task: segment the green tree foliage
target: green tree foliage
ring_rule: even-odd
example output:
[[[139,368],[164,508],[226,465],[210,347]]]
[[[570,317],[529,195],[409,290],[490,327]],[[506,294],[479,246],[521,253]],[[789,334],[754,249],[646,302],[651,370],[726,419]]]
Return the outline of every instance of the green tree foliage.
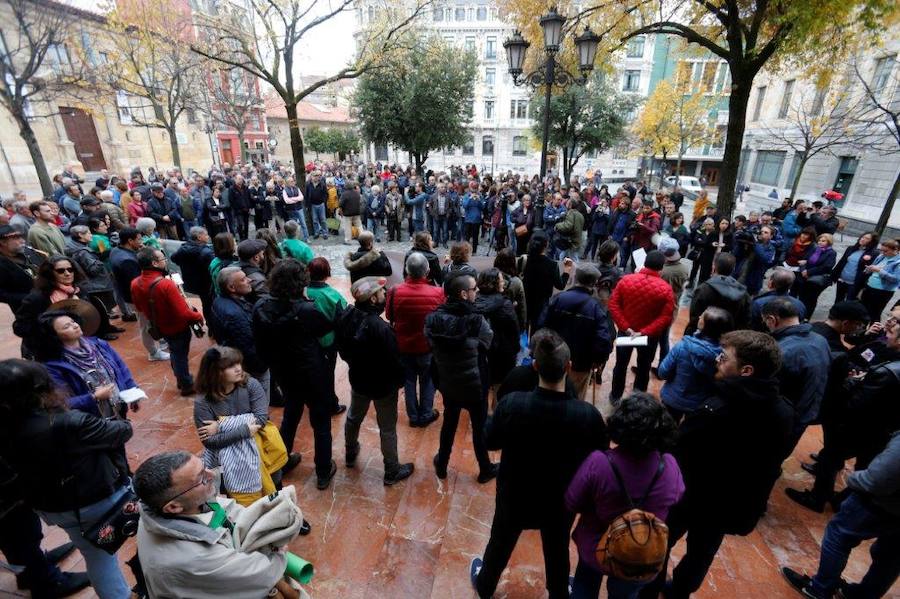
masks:
[[[469,135],[465,127],[471,117],[469,100],[472,96],[477,70],[477,58],[473,52],[465,52],[437,37],[412,39],[405,55],[395,62],[393,68],[363,75],[360,79],[354,102],[358,112],[361,134],[365,139],[378,144],[390,143],[410,153],[419,173],[431,150],[462,145]]]
[[[550,107],[550,145],[562,149],[563,157],[562,163],[565,180],[569,180],[572,170],[585,153],[595,151],[603,154],[623,140],[627,132],[627,118],[638,102],[634,97],[616,92],[603,78],[597,76],[585,86],[571,86],[562,93],[551,98]],[[543,93],[534,93],[531,102],[531,109],[534,121],[532,131],[536,138],[543,136],[544,110]]]
[[[355,131],[348,129],[340,129],[336,128],[322,129],[313,126],[304,133],[304,142],[306,147],[317,153],[327,153],[338,154],[341,160],[349,153],[358,151],[359,147],[359,138]]]

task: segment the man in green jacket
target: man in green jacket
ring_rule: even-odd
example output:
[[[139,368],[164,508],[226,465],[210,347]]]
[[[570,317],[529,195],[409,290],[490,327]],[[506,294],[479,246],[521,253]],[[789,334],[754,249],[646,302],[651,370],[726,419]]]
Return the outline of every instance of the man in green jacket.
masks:
[[[48,201],[37,201],[30,204],[29,209],[37,221],[29,228],[28,237],[28,244],[36,250],[43,252],[49,256],[56,255],[64,255],[66,243],[64,235],[55,223],[55,217]]]
[[[556,237],[555,242],[556,247],[560,250],[560,258],[570,258],[576,261],[580,254],[580,250],[582,243],[582,235],[584,228],[584,217],[578,208],[579,200],[572,198],[567,203],[567,209],[562,220],[555,224]]]
[[[327,284],[326,280],[331,276],[330,263],[323,257],[316,257],[311,260],[308,265],[310,284],[306,289],[307,297],[314,302],[316,308],[330,320],[334,322],[341,313],[346,309],[348,304],[339,291]],[[329,363],[330,371],[330,376],[325,375],[329,383],[332,402],[332,415],[338,415],[347,410],[346,405],[339,403],[334,388],[334,371],[336,367],[337,353],[337,348],[335,344],[335,334],[331,332],[320,338],[319,343],[323,348]],[[286,233],[291,221],[285,224]]]

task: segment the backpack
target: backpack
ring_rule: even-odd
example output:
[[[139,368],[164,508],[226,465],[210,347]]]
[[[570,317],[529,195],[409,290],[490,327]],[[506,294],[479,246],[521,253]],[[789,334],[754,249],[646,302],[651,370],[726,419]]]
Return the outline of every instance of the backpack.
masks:
[[[611,522],[599,541],[596,551],[597,561],[603,571],[616,578],[633,581],[649,581],[656,577],[664,565],[668,549],[668,527],[652,513],[636,507],[645,503],[651,491],[665,470],[664,457],[660,455],[659,466],[643,496],[636,506],[632,498],[628,495],[621,474],[609,456],[605,454],[622,493],[628,501],[630,508]]]

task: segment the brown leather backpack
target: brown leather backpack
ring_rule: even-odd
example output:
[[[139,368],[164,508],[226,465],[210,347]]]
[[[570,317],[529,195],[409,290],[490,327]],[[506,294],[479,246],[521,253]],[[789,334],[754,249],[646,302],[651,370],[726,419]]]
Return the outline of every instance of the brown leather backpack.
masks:
[[[668,549],[668,527],[652,513],[639,508],[646,502],[651,491],[663,473],[665,465],[662,455],[656,472],[640,501],[636,504],[626,490],[621,474],[607,453],[606,455],[621,491],[627,500],[630,508],[613,520],[600,539],[596,551],[597,561],[603,571],[616,578],[633,581],[649,581],[656,577],[663,567]]]

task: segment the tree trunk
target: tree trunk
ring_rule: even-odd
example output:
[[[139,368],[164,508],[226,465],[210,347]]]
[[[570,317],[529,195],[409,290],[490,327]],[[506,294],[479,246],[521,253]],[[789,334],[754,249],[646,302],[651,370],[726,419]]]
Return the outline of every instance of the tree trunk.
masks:
[[[899,172],[896,178],[877,223],[875,229],[879,236],[883,236],[885,230],[887,226],[894,207],[896,198],[900,192],[900,174]]]
[[[169,139],[172,155],[173,166],[181,169],[180,151],[177,139],[177,134],[175,126],[170,127],[172,128],[166,128],[169,135]]]
[[[304,147],[297,116],[297,102],[291,103],[285,103],[286,114],[287,112],[291,149],[292,159],[294,163],[295,176],[297,184],[300,189],[305,189],[305,170]]]
[[[680,149],[677,159],[675,172],[673,173],[679,185],[680,185],[680,178],[681,174],[680,173],[683,153]]]
[[[562,148],[563,152],[563,172],[564,178],[563,180],[567,185],[570,180],[571,172],[570,158],[570,154],[568,146],[565,146]]]
[[[245,151],[245,147],[244,130],[237,130],[238,139],[240,152],[240,158],[242,162],[246,161],[248,153]]]
[[[719,181],[719,189],[716,202],[718,214],[730,219],[734,208],[734,199],[738,172],[740,164],[747,109],[752,89],[753,74],[744,75],[736,74],[732,68],[733,83],[729,100],[729,113],[726,138]]]
[[[53,193],[53,187],[52,180],[49,174],[46,163],[34,132],[30,125],[30,123],[24,113],[20,113],[13,115],[19,126],[20,136],[25,143],[29,151],[41,188],[44,197],[52,197]]]
[[[409,152],[414,162],[416,172],[420,177],[424,175],[423,168],[423,161],[422,154],[418,152]]]
[[[792,183],[792,187],[789,195],[789,199],[793,202],[799,185],[799,182],[806,164],[808,158],[803,158],[800,163],[796,174]]]

